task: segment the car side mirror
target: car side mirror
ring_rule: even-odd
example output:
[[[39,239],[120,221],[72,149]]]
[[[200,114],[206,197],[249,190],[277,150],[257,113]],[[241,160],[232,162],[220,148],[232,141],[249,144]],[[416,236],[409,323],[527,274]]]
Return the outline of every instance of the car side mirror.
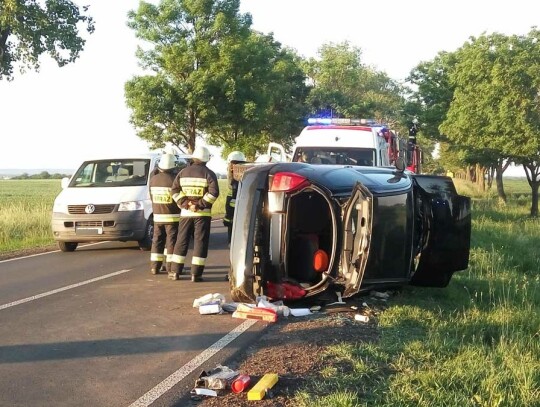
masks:
[[[69,184],[70,178],[66,177],[65,177],[61,179],[61,185],[62,189],[63,189],[67,188]]]

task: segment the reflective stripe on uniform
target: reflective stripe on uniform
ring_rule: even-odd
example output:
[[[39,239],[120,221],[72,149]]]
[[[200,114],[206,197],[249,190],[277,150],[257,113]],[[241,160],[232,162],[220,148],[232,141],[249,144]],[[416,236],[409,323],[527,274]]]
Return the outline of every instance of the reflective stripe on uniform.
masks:
[[[153,203],[162,204],[169,204],[173,202],[171,194],[171,188],[169,187],[160,187],[154,186],[150,188],[150,191]]]
[[[169,263],[173,261],[172,258],[173,260],[174,255],[172,254],[167,254],[166,257],[166,262]]]
[[[229,203],[229,206],[234,208],[235,206],[235,201],[236,201],[235,199],[231,199]]]
[[[211,204],[213,204],[216,200],[218,198],[209,193],[207,193],[203,196],[203,200]]]
[[[193,256],[192,259],[192,265],[204,266],[205,264],[206,258],[199,257]]]
[[[173,200],[176,202],[177,202],[181,199],[187,195],[182,191],[179,191],[181,192],[172,195]]]
[[[181,177],[183,178],[180,178],[180,186],[184,187],[185,186],[191,186],[206,187],[208,186],[208,182],[206,178],[185,177]]]
[[[151,253],[150,260],[151,261],[160,261],[162,262],[165,258],[165,256],[163,254],[159,253]]]
[[[171,255],[171,262],[177,263],[180,264],[184,264],[185,262],[186,256],[174,255],[175,254]]]
[[[184,177],[180,179],[180,185],[182,190],[186,196],[193,197],[201,198],[201,197],[205,196],[205,190],[208,186],[208,182],[206,178]]]
[[[208,216],[212,216],[211,211],[211,209],[207,208],[206,209],[202,209],[197,211],[196,212],[185,209],[181,209],[181,217],[195,217]]]
[[[170,223],[179,222],[180,216],[180,214],[158,214],[154,213],[154,222],[159,223]]]

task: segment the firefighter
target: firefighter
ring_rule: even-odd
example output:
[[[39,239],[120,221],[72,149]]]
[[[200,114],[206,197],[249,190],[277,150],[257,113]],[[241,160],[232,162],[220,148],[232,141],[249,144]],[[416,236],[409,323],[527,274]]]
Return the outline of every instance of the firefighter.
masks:
[[[233,172],[233,166],[236,164],[246,163],[246,159],[245,155],[239,151],[234,151],[229,154],[227,158],[228,168],[228,193],[226,198],[225,211],[226,211],[225,216],[223,219],[223,224],[227,227],[228,233],[228,241],[229,247],[231,242],[232,229],[232,225],[237,194],[238,188],[238,181],[234,179]]]
[[[191,273],[191,282],[198,282],[203,281],[202,277],[208,252],[211,222],[211,209],[219,194],[219,188],[216,174],[205,165],[210,159],[209,149],[203,146],[197,146],[192,155],[192,165],[180,171],[174,181],[172,188],[172,196],[174,200],[181,209],[178,237],[173,251],[171,270],[168,275],[171,280],[178,280],[183,271],[187,253],[192,234],[194,239]]]
[[[178,228],[180,217],[180,210],[172,198],[171,188],[177,174],[176,167],[176,157],[172,154],[163,154],[158,164],[157,172],[154,172],[150,179],[150,192],[152,200],[154,227],[153,237],[151,251],[151,274],[158,274],[162,269],[162,267],[165,263],[165,269],[168,273],[171,268],[172,255],[177,236]],[[167,253],[165,256],[164,249]]]

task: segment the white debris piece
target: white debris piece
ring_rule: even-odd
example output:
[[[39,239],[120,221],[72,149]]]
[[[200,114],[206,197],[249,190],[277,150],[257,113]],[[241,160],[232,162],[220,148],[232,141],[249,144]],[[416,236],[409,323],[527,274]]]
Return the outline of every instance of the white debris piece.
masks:
[[[225,298],[222,294],[216,293],[210,293],[198,298],[194,300],[193,305],[196,308],[202,305],[212,303],[218,302],[221,304],[225,303]]]
[[[369,317],[361,314],[356,314],[354,318],[356,321],[365,322],[365,323],[369,321]]]

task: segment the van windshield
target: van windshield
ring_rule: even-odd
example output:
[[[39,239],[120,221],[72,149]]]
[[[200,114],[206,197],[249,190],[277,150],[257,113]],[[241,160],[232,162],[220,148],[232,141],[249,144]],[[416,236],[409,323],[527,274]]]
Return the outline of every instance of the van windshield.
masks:
[[[373,149],[348,148],[330,147],[298,147],[292,160],[294,162],[304,162],[314,164],[341,165],[364,166],[373,166],[375,161],[375,150]]]
[[[73,177],[68,187],[107,187],[130,186],[139,186],[147,184],[150,163],[150,159],[114,159],[112,160],[107,160],[87,161],[82,164]]]

